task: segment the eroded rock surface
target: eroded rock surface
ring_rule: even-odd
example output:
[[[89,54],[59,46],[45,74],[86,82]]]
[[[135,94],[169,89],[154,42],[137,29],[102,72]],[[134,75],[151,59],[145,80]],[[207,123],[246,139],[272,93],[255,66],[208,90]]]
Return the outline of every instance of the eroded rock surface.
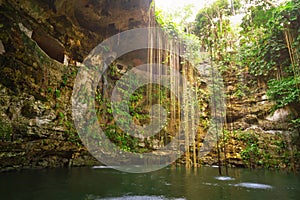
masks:
[[[71,97],[76,73],[79,68],[78,64],[83,61],[90,51],[105,39],[126,30],[134,28],[147,26],[151,0],[97,0],[55,0],[49,1],[31,0],[27,1],[3,0],[0,4],[0,141],[0,170],[6,170],[24,168],[34,168],[57,167],[92,165],[99,165],[99,162],[92,157],[81,144],[74,127],[71,112]]]

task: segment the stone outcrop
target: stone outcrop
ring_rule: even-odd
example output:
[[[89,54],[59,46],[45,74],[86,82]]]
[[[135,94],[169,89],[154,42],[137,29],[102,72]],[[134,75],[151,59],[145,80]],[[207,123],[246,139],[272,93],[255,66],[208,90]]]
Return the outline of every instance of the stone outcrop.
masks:
[[[256,167],[277,168],[286,168],[295,170],[300,167],[300,159],[298,153],[296,141],[299,136],[297,130],[292,129],[290,124],[292,119],[296,119],[299,115],[297,110],[289,106],[273,111],[275,104],[267,98],[266,93],[267,88],[265,86],[259,87],[253,82],[254,78],[249,76],[241,71],[237,73],[229,71],[223,74],[223,78],[227,95],[226,104],[227,103],[225,133],[221,136],[227,139],[220,141],[221,162],[230,166],[249,167],[258,168]],[[214,165],[218,165],[217,151],[216,149],[200,160],[203,164]]]
[[[90,0],[62,0],[42,1],[38,0],[20,1],[1,0],[0,5],[0,115],[0,170],[4,170],[24,168],[37,168],[92,165],[100,164],[86,150],[81,144],[74,127],[71,114],[71,98],[74,80],[80,64],[93,48],[105,39],[128,29],[147,26],[151,0],[100,0],[96,1]]]
[[[93,48],[109,37],[132,28],[149,26],[151,15],[151,0],[57,0],[45,1],[38,0],[18,1],[0,0],[0,167],[0,171],[13,169],[28,168],[63,167],[73,166],[96,165],[101,164],[89,154],[81,143],[74,126],[71,113],[71,98],[75,77],[81,63]],[[293,167],[291,163],[297,165],[299,161],[293,158],[298,153],[292,143],[293,135],[298,134],[289,129],[289,120],[299,116],[299,111],[291,107],[283,108],[272,113],[271,108],[275,105],[267,99],[265,94],[266,88],[259,88],[249,83],[250,78],[246,72],[240,72],[236,71],[229,71],[224,74],[224,80],[227,97],[226,124],[226,140],[220,143],[221,157],[222,162],[232,166],[247,167],[256,167],[267,166],[275,168],[282,168]],[[128,54],[126,59],[119,58],[114,69],[109,69],[107,77],[108,84],[120,78],[128,68],[143,64],[148,55],[146,51],[136,51]],[[217,150],[213,149],[208,155],[202,158],[197,158],[199,164],[218,165]],[[153,140],[153,144],[139,143],[140,149],[149,146],[156,151],[160,147],[159,140]],[[209,118],[209,107],[208,102],[202,102],[206,105],[201,108],[203,118]],[[194,160],[184,157],[178,161],[185,163]],[[109,122],[109,115],[101,116],[104,122]],[[203,137],[197,140],[197,148],[202,145]],[[208,89],[205,80],[201,86],[203,90]],[[104,96],[108,91],[103,91]]]

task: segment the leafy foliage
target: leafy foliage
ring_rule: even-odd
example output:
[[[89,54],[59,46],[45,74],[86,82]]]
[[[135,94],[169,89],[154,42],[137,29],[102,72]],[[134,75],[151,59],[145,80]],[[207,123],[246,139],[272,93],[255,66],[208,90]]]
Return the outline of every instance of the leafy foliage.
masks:
[[[300,94],[300,90],[297,86],[298,83],[299,85],[300,77],[295,77],[297,78],[291,77],[287,77],[289,78],[284,78],[280,80],[272,79],[274,80],[269,81],[269,89],[267,92],[268,97],[275,100],[277,104],[276,108],[280,108],[295,102],[299,102]]]
[[[9,141],[11,138],[12,133],[13,129],[12,131],[12,126],[9,124],[5,122],[0,121],[0,142],[1,140],[4,141]]]
[[[192,10],[192,5],[188,5],[179,11],[172,11],[167,13],[162,11],[162,10],[157,9],[155,13],[156,17],[156,21],[158,24],[164,31],[167,34],[173,39],[179,40],[183,44],[187,47],[187,52],[182,56],[190,58],[188,59],[196,62],[199,62],[199,52],[201,48],[200,40],[199,39],[195,34],[191,33],[190,28],[191,28],[193,24],[187,21],[189,17],[190,17],[192,13],[191,8]]]
[[[182,34],[183,29],[179,24],[175,22],[173,18],[175,16],[172,14],[168,14],[164,12],[161,10],[158,9],[155,11],[156,21],[161,27],[165,32],[173,36],[178,36],[181,32]]]
[[[300,60],[300,35],[299,37],[300,29],[300,15],[299,11],[300,7],[300,2],[297,0],[292,0],[276,7],[271,3],[265,4],[257,1],[258,5],[249,8],[248,13],[244,18],[242,25],[243,31],[241,32],[242,38],[240,42],[241,44],[241,61],[243,65],[248,67],[250,74],[265,82],[268,82],[268,90],[267,94],[271,100],[273,100],[277,103],[276,108],[284,107],[284,106],[300,102],[299,78],[300,72],[299,66]]]
[[[211,5],[200,10],[196,18],[196,22],[194,27],[194,31],[196,35],[200,38],[201,44],[204,50],[209,51],[212,59],[221,71],[225,70],[231,65],[233,60],[235,60],[233,52],[237,50],[236,40],[237,40],[236,33],[232,27],[230,23],[230,18],[234,13],[231,5],[225,0],[217,0]],[[240,1],[234,1],[235,6],[235,10],[237,10],[241,7]]]

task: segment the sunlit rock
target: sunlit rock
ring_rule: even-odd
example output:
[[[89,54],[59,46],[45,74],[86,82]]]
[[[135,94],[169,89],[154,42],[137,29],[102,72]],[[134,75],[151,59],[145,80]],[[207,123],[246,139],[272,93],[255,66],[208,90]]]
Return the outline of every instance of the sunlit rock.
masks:
[[[293,109],[289,107],[285,107],[283,108],[277,109],[274,113],[266,117],[267,120],[275,122],[284,122],[288,121],[297,116],[297,112]]]

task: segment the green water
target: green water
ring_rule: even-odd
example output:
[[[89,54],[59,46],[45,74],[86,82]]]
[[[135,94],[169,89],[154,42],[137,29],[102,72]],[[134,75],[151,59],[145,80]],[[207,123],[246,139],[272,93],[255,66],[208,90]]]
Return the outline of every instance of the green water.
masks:
[[[142,174],[129,174],[112,169],[102,168],[95,169],[91,168],[58,169],[44,170],[26,170],[19,172],[12,172],[0,173],[0,199],[5,200],[91,200],[100,199],[135,200],[143,199],[147,200],[176,199],[207,200],[211,199],[214,200],[237,199],[242,200],[253,199],[275,200],[300,199],[300,176],[289,173],[282,172],[242,169],[229,169],[231,179],[222,177],[218,177],[218,170],[214,168],[203,167],[196,170],[194,169],[187,170],[183,168],[167,168],[150,173]]]

